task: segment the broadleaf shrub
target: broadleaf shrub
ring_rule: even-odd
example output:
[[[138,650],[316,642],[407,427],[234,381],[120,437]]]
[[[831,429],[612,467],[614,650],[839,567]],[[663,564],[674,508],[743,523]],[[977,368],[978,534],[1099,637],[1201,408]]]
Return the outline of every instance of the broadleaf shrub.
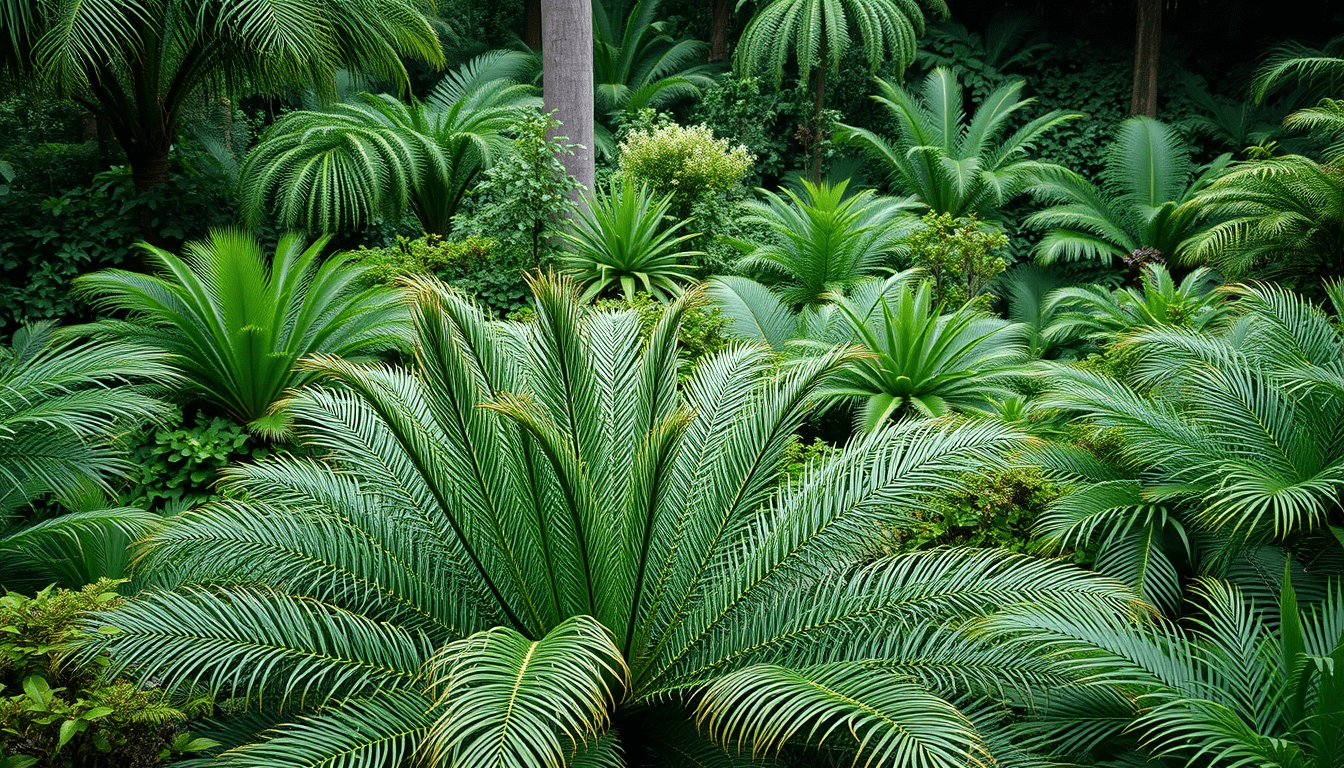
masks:
[[[1008,264],[1001,254],[1008,244],[1008,239],[1000,230],[982,222],[973,215],[960,218],[930,212],[922,218],[923,227],[913,233],[908,242],[912,265],[923,270],[933,282],[935,299],[947,305],[958,306],[983,294],[990,282],[1007,268]]]
[[[76,653],[83,637],[83,618],[115,608],[125,600],[116,590],[120,582],[104,579],[77,591],[48,588],[31,597],[11,592],[0,598],[0,765],[51,768],[146,768],[164,763],[176,755],[210,749],[217,743],[192,737],[183,727],[188,720],[206,714],[213,707],[209,698],[171,695],[163,689],[143,687],[123,678],[109,679],[103,673],[109,662],[105,655],[86,657]]]
[[[900,552],[948,546],[994,547],[1025,553],[1031,550],[1032,528],[1047,506],[1060,495],[1060,489],[1037,467],[1017,467],[995,472],[966,476],[962,490],[936,496],[927,506],[911,510],[911,521],[887,531],[887,548]]]
[[[234,462],[259,460],[274,451],[251,436],[247,430],[230,419],[197,413],[188,424],[182,421],[141,434],[141,442],[131,446],[130,454],[137,471],[127,495],[134,504],[147,508],[175,512],[200,504],[215,496],[214,485],[225,468]]]
[[[647,131],[637,130],[631,132],[620,145],[619,162],[620,172],[636,182],[646,182],[658,195],[672,195],[671,215],[687,219],[696,203],[706,198],[724,194],[738,185],[750,170],[754,159],[744,145],[733,145],[726,139],[717,139],[709,127],[701,125],[686,127],[665,124]]]
[[[398,277],[410,275],[434,275],[476,299],[501,317],[527,306],[530,295],[523,274],[530,266],[521,251],[504,249],[497,240],[477,235],[451,240],[431,234],[417,238],[397,237],[395,243],[385,248],[361,248],[352,252],[352,256],[370,268],[369,277],[382,283],[393,283]]]

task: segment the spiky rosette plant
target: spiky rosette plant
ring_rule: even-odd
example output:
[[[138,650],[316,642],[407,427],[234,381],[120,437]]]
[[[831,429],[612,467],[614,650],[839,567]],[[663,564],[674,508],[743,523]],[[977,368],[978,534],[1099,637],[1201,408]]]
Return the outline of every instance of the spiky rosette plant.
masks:
[[[228,498],[189,513],[147,543],[146,570],[164,585],[97,619],[95,635],[123,668],[170,686],[194,682],[210,689],[226,710],[260,709],[255,726],[213,763],[220,766],[377,765],[503,766],[738,765],[810,744],[874,765],[961,766],[990,759],[995,714],[974,702],[1060,681],[1029,654],[1007,655],[960,625],[1002,606],[1035,601],[1105,612],[1128,608],[1125,589],[1065,564],[988,551],[944,551],[874,558],[866,545],[874,527],[930,494],[954,487],[966,469],[998,465],[1019,439],[1002,424],[937,421],[888,425],[864,436],[793,484],[781,484],[781,458],[826,380],[849,358],[843,349],[780,370],[762,346],[735,345],[702,362],[686,383],[678,382],[676,332],[688,300],[673,303],[646,341],[634,313],[587,309],[566,279],[534,281],[536,320],[499,324],[439,283],[417,282],[411,292],[417,354],[412,370],[320,358],[314,364],[333,384],[299,392],[289,405],[302,437],[323,460],[285,456],[232,470]]]

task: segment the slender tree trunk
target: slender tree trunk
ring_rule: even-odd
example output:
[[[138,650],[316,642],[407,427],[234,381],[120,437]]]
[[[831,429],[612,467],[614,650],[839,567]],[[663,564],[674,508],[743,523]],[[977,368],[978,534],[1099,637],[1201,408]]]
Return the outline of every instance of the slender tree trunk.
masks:
[[[1133,91],[1130,114],[1156,117],[1157,108],[1159,59],[1160,55],[1163,0],[1137,0],[1135,57]]]
[[[524,0],[524,41],[529,48],[539,52],[542,48],[542,0]]]
[[[711,0],[713,17],[710,49],[708,57],[709,62],[723,61],[727,58],[729,17],[728,0]]]
[[[588,190],[593,189],[595,176],[593,49],[592,14],[589,0],[542,0],[543,91],[545,110],[556,110],[556,118],[564,124],[556,133],[567,137],[570,143],[578,144],[573,155],[564,156],[562,160],[568,172]],[[575,193],[577,199],[582,190]]]
[[[812,131],[813,151],[813,157],[812,180],[814,184],[820,184],[821,180],[823,129],[822,117],[824,112],[828,47],[827,36],[823,30],[819,47],[820,61],[816,73],[815,87],[814,91],[815,100]]]

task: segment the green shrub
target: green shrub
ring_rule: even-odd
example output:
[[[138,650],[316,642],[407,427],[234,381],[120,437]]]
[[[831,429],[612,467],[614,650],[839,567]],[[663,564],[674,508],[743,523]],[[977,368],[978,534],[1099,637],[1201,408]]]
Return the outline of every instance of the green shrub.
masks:
[[[788,166],[790,148],[788,140],[792,127],[788,120],[792,113],[784,95],[773,87],[762,90],[760,77],[723,75],[717,87],[705,91],[693,117],[695,121],[710,128],[715,135],[726,137],[737,144],[744,146],[754,159],[749,178],[749,186],[761,186],[765,177],[781,178]]]
[[[446,240],[437,235],[426,235],[415,239],[398,236],[394,245],[384,248],[362,248],[352,252],[352,256],[369,268],[368,277],[379,282],[391,283],[403,275],[435,275],[475,298],[501,317],[526,307],[530,293],[523,276],[529,266],[521,251],[504,249],[498,241],[477,234],[458,240]]]
[[[495,237],[509,256],[537,268],[549,263],[558,252],[557,234],[574,208],[570,195],[581,186],[566,170],[560,159],[562,155],[573,154],[573,145],[566,143],[565,137],[546,135],[562,127],[558,121],[536,110],[525,111],[514,127],[511,151],[488,170],[485,178],[471,194],[468,203],[474,213],[461,219],[457,232]]]
[[[269,449],[251,437],[245,428],[224,417],[210,417],[197,413],[189,424],[178,422],[166,427],[143,433],[143,441],[131,447],[131,459],[137,470],[127,496],[138,506],[175,512],[200,504],[214,496],[213,486],[223,469],[237,461],[261,459],[270,453]]]
[[[137,768],[162,764],[173,756],[213,748],[216,742],[194,738],[181,728],[187,720],[206,713],[211,707],[210,699],[173,697],[161,689],[144,689],[124,679],[106,679],[103,671],[109,661],[104,654],[90,658],[75,654],[82,636],[80,626],[85,616],[113,609],[124,601],[116,591],[119,582],[104,579],[77,591],[46,589],[31,597],[11,592],[0,598],[0,766],[7,768]]]
[[[786,482],[794,482],[800,480],[807,471],[823,463],[840,449],[820,438],[813,438],[810,442],[800,436],[796,436],[787,446],[783,454],[781,471]]]
[[[909,243],[912,265],[923,269],[932,281],[936,300],[951,306],[958,306],[982,294],[990,282],[1007,268],[1007,262],[1000,254],[1008,244],[1008,239],[1002,232],[983,223],[973,214],[960,218],[931,212],[922,218],[924,226],[911,236]]]
[[[1024,553],[1029,551],[1033,526],[1046,507],[1060,495],[1060,489],[1036,467],[1017,467],[986,474],[967,475],[963,480],[964,488],[935,497],[927,506],[911,510],[911,523],[887,531],[887,547],[899,552],[948,546],[995,547]]]
[[[620,145],[619,164],[620,172],[635,181],[648,183],[657,194],[672,196],[671,214],[678,218],[687,218],[695,204],[705,198],[725,193],[737,186],[751,169],[754,158],[743,145],[732,146],[727,139],[716,139],[711,129],[702,125],[688,127],[665,125],[646,130],[637,130],[630,133]]]

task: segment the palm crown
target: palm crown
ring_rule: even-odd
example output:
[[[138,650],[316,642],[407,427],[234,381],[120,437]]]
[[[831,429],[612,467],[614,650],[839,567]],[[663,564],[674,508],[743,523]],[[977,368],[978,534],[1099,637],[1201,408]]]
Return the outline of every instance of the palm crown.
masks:
[[[987,692],[1053,680],[1032,658],[999,658],[992,645],[960,629],[960,620],[1024,600],[1068,602],[1111,611],[1130,605],[1127,591],[1065,565],[993,552],[942,552],[874,559],[861,555],[868,528],[932,492],[954,486],[963,469],[999,463],[1017,438],[1002,424],[929,422],[891,425],[864,437],[794,485],[780,486],[780,458],[828,376],[847,361],[843,351],[820,355],[780,373],[763,347],[736,345],[702,362],[688,382],[678,384],[675,339],[685,300],[668,309],[646,343],[633,313],[586,310],[564,280],[538,279],[534,324],[496,323],[438,283],[414,284],[417,355],[414,371],[320,358],[313,364],[340,386],[303,390],[290,403],[305,439],[328,461],[283,457],[232,471],[229,483],[240,495],[188,514],[151,541],[145,565],[173,591],[149,591],[108,616],[98,635],[121,664],[157,680],[206,683],[229,706],[265,703],[281,722],[258,742],[226,752],[222,765],[396,763],[415,751],[440,765],[485,766],[667,764],[736,765],[746,761],[705,739],[758,755],[827,737],[824,746],[918,766],[957,766],[989,749],[994,717],[952,706]]]
[[[1025,223],[1030,227],[1050,230],[1041,240],[1037,252],[1041,261],[1095,259],[1107,262],[1150,248],[1168,260],[1184,257],[1190,239],[1202,230],[1199,206],[1187,204],[1224,169],[1232,157],[1224,154],[1198,173],[1192,164],[1190,149],[1171,126],[1146,117],[1133,117],[1121,124],[1107,152],[1100,189],[1075,172],[1059,169],[1053,170],[1032,190],[1037,197],[1054,205],[1030,216]]]
[[[1027,190],[1043,172],[1063,172],[1060,167],[1027,157],[1035,142],[1050,130],[1081,115],[1055,110],[1033,119],[1004,136],[1015,114],[1033,102],[1020,96],[1024,83],[1017,79],[997,89],[978,106],[968,122],[963,110],[963,91],[954,71],[939,67],[928,75],[919,94],[880,78],[877,82],[881,94],[873,98],[888,109],[896,124],[897,136],[891,141],[867,129],[841,125],[837,139],[860,146],[887,167],[896,183],[934,211],[958,217],[971,213],[989,215]]]
[[[477,57],[443,79],[424,101],[405,103],[391,95],[363,93],[323,111],[296,111],[284,116],[271,127],[248,156],[240,169],[242,206],[254,226],[273,208],[284,226],[321,234],[370,226],[378,216],[395,222],[410,209],[428,233],[447,234],[462,197],[508,143],[503,133],[518,116],[519,107],[540,105],[531,87],[516,82],[528,65],[529,57],[523,53],[496,51]]]

